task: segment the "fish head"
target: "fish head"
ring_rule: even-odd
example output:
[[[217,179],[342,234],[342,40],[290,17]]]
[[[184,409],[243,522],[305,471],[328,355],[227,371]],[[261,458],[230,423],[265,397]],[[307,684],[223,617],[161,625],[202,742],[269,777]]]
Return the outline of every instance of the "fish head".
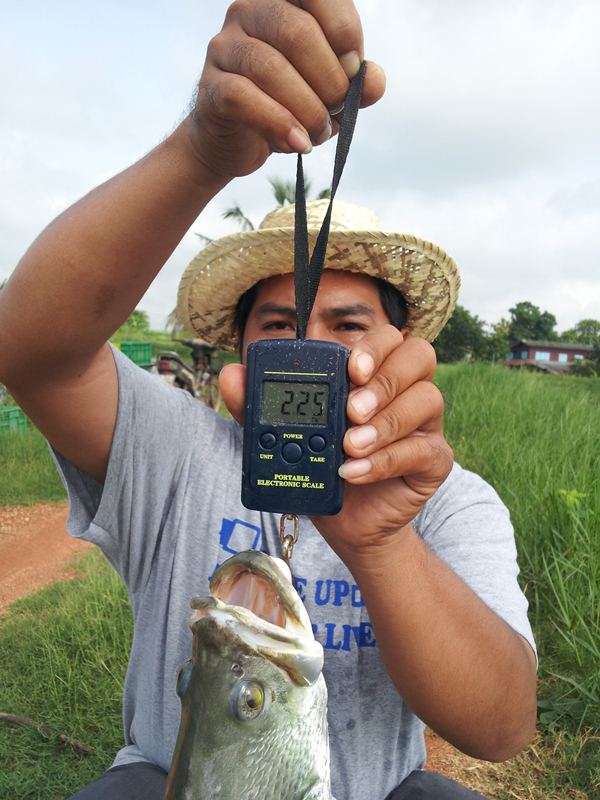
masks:
[[[330,779],[326,713],[327,693],[322,673],[323,648],[315,639],[310,621],[285,563],[257,551],[249,551],[236,555],[218,568],[210,582],[210,596],[192,598],[193,659],[183,667],[177,684],[183,711],[172,769],[172,781],[188,788],[202,785],[201,793],[188,795],[194,798],[229,798],[236,796],[264,798],[286,796],[290,780],[299,787]]]
[[[229,559],[216,570],[210,581],[210,598],[192,598],[191,605],[194,610],[190,623],[196,644],[195,651],[202,645],[218,646],[222,654],[228,649],[246,649],[248,654],[260,654],[285,670],[296,684],[307,686],[315,683],[323,668],[323,648],[315,639],[307,612],[292,583],[290,570],[284,562],[258,551],[245,551]]]

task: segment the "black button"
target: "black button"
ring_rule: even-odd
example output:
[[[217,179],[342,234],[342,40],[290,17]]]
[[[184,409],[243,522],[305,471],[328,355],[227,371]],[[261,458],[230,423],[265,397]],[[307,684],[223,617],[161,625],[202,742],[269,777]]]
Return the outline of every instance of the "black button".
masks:
[[[282,456],[285,461],[289,463],[295,463],[299,461],[303,455],[303,451],[300,445],[294,442],[284,444],[282,451]]]
[[[274,448],[277,442],[276,436],[270,432],[265,432],[260,437],[260,442],[261,446],[265,449],[270,449]]]
[[[319,452],[323,451],[326,447],[326,441],[324,437],[319,435],[315,435],[311,437],[309,444],[310,448],[315,452]]]

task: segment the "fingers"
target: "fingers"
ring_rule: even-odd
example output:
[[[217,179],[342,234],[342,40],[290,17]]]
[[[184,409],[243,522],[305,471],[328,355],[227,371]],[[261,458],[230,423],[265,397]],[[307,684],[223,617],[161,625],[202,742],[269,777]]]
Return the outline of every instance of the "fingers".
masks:
[[[244,77],[223,72],[216,81],[209,80],[215,68],[205,69],[206,80],[201,83],[198,96],[198,110],[197,114],[200,118],[205,112],[209,112],[213,118],[222,119],[224,129],[234,119],[239,126],[244,126],[257,133],[269,144],[271,150],[286,153],[298,152],[307,154],[312,148],[310,135],[289,111],[255,86],[250,80]]]
[[[363,34],[360,18],[353,2],[343,0],[333,3],[329,0],[295,0],[294,5],[301,7],[317,21],[327,41],[348,79],[353,78],[358,72],[364,57],[364,47]],[[385,90],[385,72],[373,62],[368,62],[362,94],[361,107],[366,107],[376,102],[382,97]],[[327,105],[333,116],[342,109],[339,105]]]
[[[198,95],[199,112],[195,118],[199,123],[217,121],[217,129],[210,132],[213,138],[219,135],[219,119],[229,138],[234,123],[255,132],[274,150],[282,152],[309,152],[312,144],[324,143],[338,128],[331,118],[342,108],[348,88],[348,78],[358,72],[363,52],[363,40],[360,20],[351,0],[339,0],[334,4],[326,0],[298,0],[294,3],[286,0],[238,0],[230,6],[223,29],[210,43]],[[382,70],[370,63],[365,79],[362,106],[370,105],[383,95],[385,80]]]
[[[344,450],[349,458],[339,471],[343,478],[356,484],[373,482],[415,474],[421,474],[441,480],[447,475],[452,463],[452,452],[443,437],[444,402],[441,394],[431,381],[435,367],[435,355],[431,346],[423,340],[407,338],[404,342],[401,333],[391,326],[387,326],[375,335],[366,334],[353,349],[349,361],[350,380],[357,385],[350,394],[347,411],[349,421],[355,424],[345,433]]]
[[[416,432],[441,432],[443,425],[444,403],[441,393],[431,382],[419,381],[393,400],[371,419],[367,424],[351,427],[346,433],[344,440],[344,449],[349,456],[355,458],[366,457],[377,450]]]
[[[355,424],[361,424],[369,420],[375,414],[389,405],[394,399],[411,386],[419,381],[431,381],[436,367],[435,352],[430,344],[422,339],[408,337],[405,342],[401,333],[390,324],[374,333],[365,335],[352,350],[349,360],[348,370],[350,381],[357,387],[350,392],[347,409],[348,419]]]
[[[234,419],[240,424],[243,424],[244,418],[245,395],[246,367],[239,364],[230,364],[223,367],[219,376],[219,387],[224,403]]]
[[[245,34],[252,39],[264,42],[280,53],[291,64],[306,83],[311,86],[327,108],[337,108],[343,100],[348,90],[348,78],[318,19],[309,12],[281,0],[266,0],[261,3],[242,3],[235,15],[235,19]],[[360,62],[357,57],[357,65],[354,74],[359,70]],[[357,18],[355,24],[360,32],[360,24]]]
[[[222,85],[228,87],[229,96],[236,87],[244,87],[236,107],[221,110],[224,115],[233,114],[264,134],[274,131],[275,135],[270,134],[271,144],[278,150],[286,147],[288,130],[296,126],[305,133],[310,143],[319,144],[330,139],[332,132],[330,115],[325,104],[307,81],[302,78],[292,63],[271,45],[256,39],[240,39],[234,43],[222,42],[213,48],[214,65],[223,72]],[[275,134],[274,126],[280,126],[280,132]],[[330,92],[329,97],[337,96]]]
[[[308,12],[317,20],[327,39],[332,49],[339,59],[348,77],[351,78],[357,73],[364,56],[363,34],[359,16],[353,2],[341,2],[331,3],[331,0],[297,0],[294,4]]]
[[[440,453],[427,448],[430,441],[440,442],[450,451],[442,436],[444,405],[442,395],[434,385],[425,381],[420,381],[404,392],[370,420],[368,424],[352,427],[346,433],[344,440],[344,449],[349,458],[341,469],[342,478],[361,483],[405,476],[424,466],[427,458]],[[436,465],[430,463],[429,468],[437,475]]]
[[[340,475],[346,480],[356,485],[372,483],[393,478],[403,478],[409,484],[410,479],[425,476],[427,486],[437,488],[450,472],[453,461],[452,451],[441,434],[433,434],[423,435],[413,434],[389,446],[376,451],[368,457],[345,462],[340,469]]]

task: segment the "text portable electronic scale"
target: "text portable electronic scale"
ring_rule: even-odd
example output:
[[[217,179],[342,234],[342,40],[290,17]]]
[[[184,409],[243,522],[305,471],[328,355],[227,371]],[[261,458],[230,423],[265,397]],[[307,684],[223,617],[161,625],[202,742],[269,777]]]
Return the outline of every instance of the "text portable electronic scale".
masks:
[[[349,149],[356,120],[366,66],[364,62],[358,75],[351,81],[338,136],[330,202],[310,260],[308,256],[308,239],[302,158],[299,154],[296,182],[294,271],[297,324],[297,339],[262,339],[248,345],[242,476],[242,502],[247,508],[285,514],[280,525],[284,557],[289,558],[297,532],[297,514],[328,515],[339,513],[343,499],[343,480],[337,473],[344,459],[342,444],[346,428],[347,374],[348,348],[334,342],[305,339],[308,322],[317,292],[326,252],[333,201]],[[284,535],[284,521],[291,518],[295,523],[295,538]]]

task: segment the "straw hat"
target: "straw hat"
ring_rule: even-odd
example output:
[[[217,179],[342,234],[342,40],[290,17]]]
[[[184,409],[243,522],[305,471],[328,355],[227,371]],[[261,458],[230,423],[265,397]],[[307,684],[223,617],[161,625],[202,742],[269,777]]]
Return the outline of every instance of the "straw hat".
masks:
[[[461,279],[455,262],[438,246],[413,236],[382,231],[374,213],[368,209],[335,200],[324,269],[343,269],[383,279],[395,286],[403,295],[408,305],[409,327],[413,335],[433,341],[454,311]],[[178,291],[177,313],[179,321],[209,343],[226,350],[235,349],[239,341],[233,326],[234,313],[239,297],[258,281],[276,275],[293,272],[294,236],[294,205],[287,205],[276,209],[266,216],[258,230],[228,235],[209,244],[190,263],[183,274]],[[312,252],[329,200],[317,200],[306,203],[310,248]]]

